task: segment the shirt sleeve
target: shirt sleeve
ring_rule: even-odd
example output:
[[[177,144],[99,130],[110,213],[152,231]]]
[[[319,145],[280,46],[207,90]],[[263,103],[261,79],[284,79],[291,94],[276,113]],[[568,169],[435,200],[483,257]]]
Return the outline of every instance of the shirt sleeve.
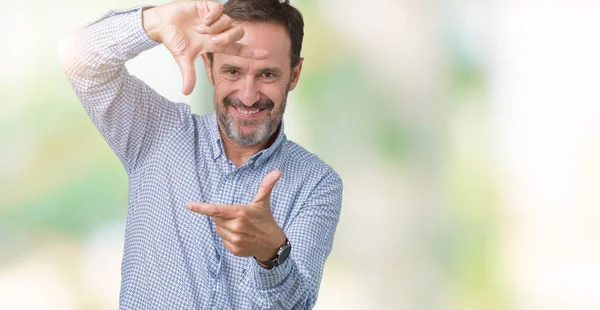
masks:
[[[100,18],[79,28],[61,40],[59,47],[62,67],[78,98],[93,122],[122,163],[129,175],[170,133],[192,120],[189,106],[181,103],[173,103],[161,96],[146,84],[128,72],[125,63],[142,52],[160,44],[147,36],[142,24],[142,6],[131,9],[120,11],[111,11]]]
[[[241,288],[258,309],[312,309],[316,302],[325,262],[331,251],[335,230],[339,219],[342,200],[342,182],[338,175],[331,170],[319,181],[299,213],[292,221],[285,231],[292,247],[289,258],[282,264],[271,269],[262,268],[259,264],[253,261],[243,278]]]

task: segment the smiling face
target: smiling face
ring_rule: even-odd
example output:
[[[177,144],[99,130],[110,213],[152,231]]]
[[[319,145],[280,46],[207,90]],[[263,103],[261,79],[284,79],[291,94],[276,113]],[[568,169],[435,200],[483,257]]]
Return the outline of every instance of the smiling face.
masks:
[[[285,109],[288,92],[294,89],[298,81],[302,65],[302,58],[296,67],[291,68],[290,51],[291,46],[290,39],[285,28],[281,25],[270,23],[257,23],[243,22],[238,24],[246,30],[243,39],[237,42],[251,47],[263,49],[269,52],[268,58],[264,60],[255,60],[219,53],[214,53],[212,65],[207,56],[203,55],[204,63],[211,82],[215,88],[214,102],[219,126],[223,134],[236,143],[242,146],[250,146],[265,142],[271,137],[280,125]]]

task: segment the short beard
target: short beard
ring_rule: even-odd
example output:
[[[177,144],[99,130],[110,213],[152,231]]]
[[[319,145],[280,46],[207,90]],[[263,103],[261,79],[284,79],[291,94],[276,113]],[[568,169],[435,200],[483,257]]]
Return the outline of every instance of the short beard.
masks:
[[[246,107],[248,109],[266,109],[270,112],[275,111],[275,120],[271,117],[270,113],[266,116],[266,120],[262,124],[258,124],[257,128],[249,133],[245,134],[240,130],[240,126],[250,126],[257,125],[257,120],[252,120],[240,119],[240,124],[236,123],[235,119],[228,110],[228,106],[239,107],[245,106],[239,99],[229,96],[224,98],[219,108],[215,97],[215,109],[217,112],[217,116],[223,132],[229,139],[242,146],[249,146],[259,144],[265,142],[273,135],[280,125],[285,109],[287,98],[287,93],[279,110],[274,110],[275,106],[272,100],[268,99],[259,100],[250,107]]]

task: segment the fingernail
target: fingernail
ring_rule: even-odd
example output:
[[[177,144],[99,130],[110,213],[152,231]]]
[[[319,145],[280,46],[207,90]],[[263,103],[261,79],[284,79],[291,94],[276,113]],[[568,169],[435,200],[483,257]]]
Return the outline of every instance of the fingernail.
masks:
[[[186,208],[191,210],[192,208],[191,204],[190,203],[186,203]]]
[[[197,28],[198,32],[203,33],[205,33],[206,29],[204,26],[198,26]]]
[[[213,21],[209,18],[206,18],[204,21],[205,24],[208,25]]]
[[[218,45],[220,42],[220,38],[216,36],[213,36],[211,39],[212,43],[216,45]]]

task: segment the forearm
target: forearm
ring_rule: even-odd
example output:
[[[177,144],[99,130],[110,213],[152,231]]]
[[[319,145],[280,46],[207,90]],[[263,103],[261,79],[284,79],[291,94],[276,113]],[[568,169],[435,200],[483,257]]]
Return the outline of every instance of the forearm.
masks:
[[[142,52],[159,44],[147,36],[142,25],[140,7],[131,10],[121,11],[111,11],[102,17],[76,30],[62,39],[59,48],[62,67],[78,95],[82,93],[96,92],[99,88],[107,88],[106,83],[114,87],[124,78],[121,73],[125,68],[125,63]]]
[[[325,262],[332,248],[335,232],[339,218],[341,206],[342,184],[336,173],[330,173],[318,182],[311,196],[291,222],[289,226],[284,229],[291,245],[291,254],[284,263],[269,270],[264,268],[254,261],[250,265],[244,276],[242,288],[258,308],[311,309],[316,302]]]
[[[253,261],[248,268],[240,286],[250,301],[251,299],[257,309],[309,309],[313,307],[316,301],[318,290],[318,285],[316,286],[306,277],[301,274],[297,265],[293,257],[290,257],[284,264],[268,269],[263,268],[258,262]]]
[[[148,37],[143,27],[141,7],[123,11],[112,11],[97,20],[78,29],[61,41],[60,48],[61,60],[63,69],[79,100],[95,125],[123,164],[128,174],[142,158],[139,154],[145,154],[161,142],[169,132],[180,126],[189,118],[189,107],[183,104],[175,104],[162,97],[142,81],[129,74],[125,66],[126,62],[142,52],[159,44]],[[143,137],[154,137],[149,140]]]

